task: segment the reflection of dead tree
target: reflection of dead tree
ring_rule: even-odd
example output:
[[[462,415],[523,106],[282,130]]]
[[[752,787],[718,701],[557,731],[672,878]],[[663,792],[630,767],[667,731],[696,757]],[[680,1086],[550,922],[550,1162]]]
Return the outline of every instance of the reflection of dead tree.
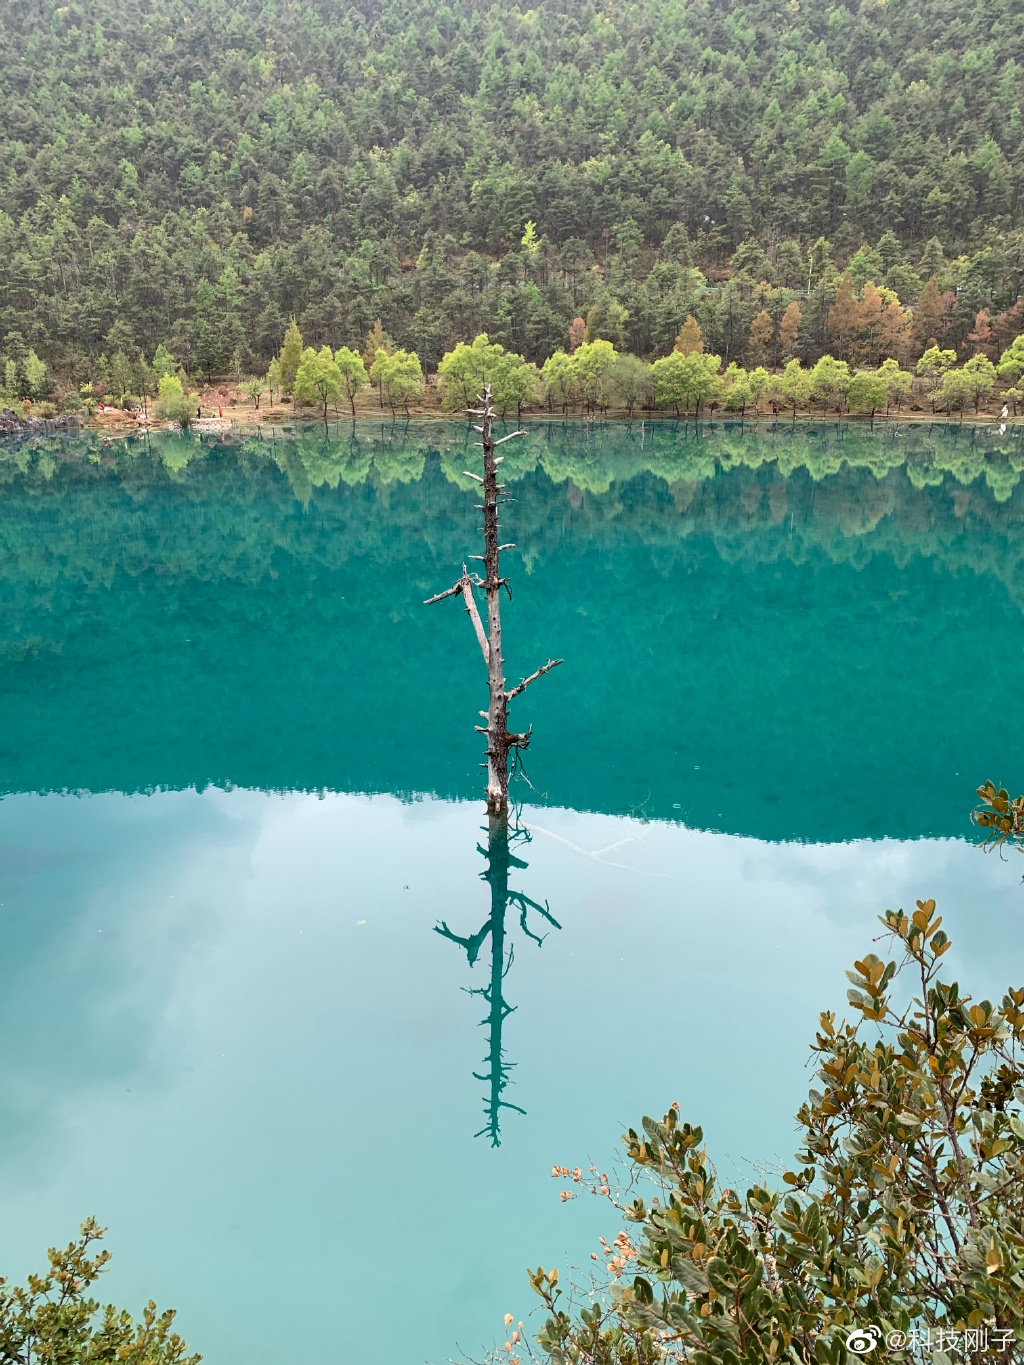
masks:
[[[555,928],[560,928],[546,904],[542,905],[521,893],[509,890],[509,868],[523,869],[528,865],[511,852],[511,844],[518,834],[528,838],[525,831],[510,833],[507,820],[490,817],[488,824],[488,845],[477,849],[487,860],[487,869],[480,877],[490,886],[490,916],[476,933],[466,937],[458,936],[443,921],[434,931],[462,947],[471,966],[475,965],[484,944],[490,936],[490,978],[487,985],[469,992],[484,998],[489,1011],[482,1022],[488,1029],[487,1072],[473,1073],[475,1078],[488,1084],[488,1092],[485,1104],[486,1124],[475,1136],[489,1135],[492,1147],[500,1145],[500,1115],[503,1108],[522,1114],[526,1111],[503,1098],[513,1064],[504,1060],[503,1023],[515,1007],[508,1005],[503,996],[503,982],[514,959],[513,947],[505,948],[505,915],[511,905],[519,910],[520,924],[525,933],[540,946],[544,938],[530,930],[527,913],[532,909]]]
[[[490,385],[484,387],[479,409],[470,411],[482,419],[479,430],[483,452],[483,476],[466,473],[483,487],[484,555],[472,557],[484,563],[484,578],[470,573],[464,564],[460,578],[448,589],[429,599],[428,604],[461,595],[487,669],[489,701],[485,725],[475,727],[487,737],[487,848],[478,848],[489,864],[482,876],[490,888],[490,915],[477,933],[466,938],[453,933],[444,922],[435,931],[464,949],[473,967],[486,940],[490,936],[490,978],[487,985],[471,992],[487,1001],[488,1071],[473,1075],[488,1084],[485,1127],[476,1135],[489,1134],[493,1147],[500,1144],[500,1110],[525,1111],[503,1098],[513,1063],[504,1061],[503,1023],[512,1010],[503,997],[503,981],[514,959],[511,945],[506,955],[504,918],[510,905],[519,909],[522,930],[540,945],[542,938],[528,928],[528,914],[532,909],[556,928],[560,927],[547,908],[508,887],[510,867],[523,868],[527,865],[511,853],[508,814],[509,759],[529,744],[530,731],[511,733],[508,728],[508,705],[538,678],[563,662],[552,658],[512,688],[506,688],[499,595],[509,584],[500,574],[500,552],[514,546],[499,544],[498,503],[504,499],[504,485],[498,483],[497,471],[503,457],[496,455],[497,446],[525,433],[519,430],[495,442]],[[485,589],[487,623],[486,630],[475,599],[475,589]]]
[[[499,545],[498,502],[503,499],[504,485],[498,483],[497,469],[503,458],[495,454],[498,445],[526,433],[517,430],[495,442],[492,429],[494,416],[489,385],[480,397],[481,408],[470,413],[482,417],[481,431],[483,452],[483,477],[466,473],[482,485],[484,502],[480,507],[484,515],[484,555],[471,557],[484,562],[484,579],[469,572],[464,564],[461,577],[451,587],[429,599],[427,605],[452,596],[461,595],[482,652],[488,674],[489,704],[487,713],[480,712],[488,724],[476,729],[488,737],[487,755],[488,759],[487,805],[489,816],[505,819],[508,811],[509,753],[527,747],[531,732],[509,733],[507,716],[509,703],[538,678],[561,663],[561,659],[549,660],[513,688],[506,690],[502,644],[500,606],[501,588],[508,588],[508,580],[501,577],[499,563],[501,550],[514,548],[511,544]],[[473,594],[478,586],[485,589],[487,610],[487,628],[486,632]]]

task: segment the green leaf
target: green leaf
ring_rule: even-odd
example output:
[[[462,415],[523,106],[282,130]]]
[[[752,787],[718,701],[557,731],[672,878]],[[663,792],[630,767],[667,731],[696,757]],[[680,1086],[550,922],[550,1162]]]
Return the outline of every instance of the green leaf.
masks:
[[[633,1287],[636,1300],[641,1303],[649,1305],[653,1303],[654,1297],[652,1286],[648,1280],[641,1276],[637,1276],[634,1280]]]
[[[705,1294],[710,1286],[709,1278],[702,1269],[693,1261],[679,1257],[672,1259],[672,1270],[675,1278],[680,1285],[690,1293],[699,1294]]]

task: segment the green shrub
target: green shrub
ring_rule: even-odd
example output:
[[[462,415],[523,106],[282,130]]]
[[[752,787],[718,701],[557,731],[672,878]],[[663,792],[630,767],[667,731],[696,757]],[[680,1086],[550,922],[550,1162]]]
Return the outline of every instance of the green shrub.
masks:
[[[159,380],[157,401],[155,406],[157,415],[165,420],[177,423],[183,429],[187,429],[193,421],[193,403],[191,395],[185,393],[182,381],[175,375],[167,374]]]
[[[936,1354],[929,1360],[1020,1361],[1024,1350],[1024,988],[1009,988],[1000,1000],[974,999],[941,975],[949,942],[931,899],[909,914],[888,909],[880,921],[892,958],[866,953],[848,973],[853,1023],[822,1012],[812,1049],[817,1078],[797,1116],[802,1145],[779,1185],[723,1186],[708,1155],[701,1128],[682,1121],[676,1105],[659,1121],[647,1117],[624,1138],[633,1176],[652,1180],[656,1196],[646,1200],[631,1180],[628,1200],[617,1203],[605,1176],[594,1178],[595,1191],[614,1202],[627,1227],[606,1250],[608,1279],[604,1293],[559,1288],[557,1270],[531,1272],[530,1280],[549,1312],[536,1340],[549,1361],[636,1365],[683,1361],[737,1365],[839,1365],[879,1345],[886,1361],[921,1360],[915,1345],[973,1342],[962,1357]],[[976,819],[994,842],[1024,843],[1024,803],[986,783]],[[580,1183],[580,1172],[557,1167],[553,1173]],[[898,978],[905,970],[915,986],[909,993]]]

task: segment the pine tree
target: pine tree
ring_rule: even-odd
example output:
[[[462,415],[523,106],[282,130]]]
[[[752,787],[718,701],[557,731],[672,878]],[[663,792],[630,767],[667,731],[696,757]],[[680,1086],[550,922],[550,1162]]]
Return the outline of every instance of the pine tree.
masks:
[[[393,351],[393,345],[390,339],[384,331],[381,320],[377,317],[366,338],[362,354],[362,358],[364,365],[368,371],[372,368],[379,350],[383,350],[390,355]]]
[[[983,307],[976,315],[974,329],[967,335],[967,341],[975,353],[980,352],[990,355],[993,344],[993,331],[989,311]]]
[[[301,332],[293,316],[285,332],[279,358],[281,390],[288,394],[293,393],[296,374],[303,358],[303,344]]]
[[[847,354],[857,327],[858,302],[855,296],[852,275],[847,270],[840,278],[834,300],[828,311],[827,322],[829,336],[832,349],[841,357]]]
[[[936,278],[933,274],[927,281],[919,297],[914,313],[914,339],[920,351],[938,341],[941,329],[940,325],[943,313],[943,306]]]
[[[693,316],[688,314],[676,338],[674,350],[686,356],[693,354],[702,354],[704,350],[704,340],[702,330]]]
[[[937,237],[932,237],[925,246],[919,265],[918,274],[923,279],[937,278],[945,269],[945,257],[942,245]]]
[[[750,355],[755,364],[760,365],[767,360],[774,336],[774,325],[770,316],[766,310],[762,309],[754,318],[750,326],[749,347]]]
[[[799,348],[799,332],[802,319],[802,314],[798,303],[794,301],[787,306],[780,322],[778,336],[779,352],[783,360],[788,361],[795,357]]]
[[[878,340],[878,347],[881,357],[905,357],[910,341],[911,315],[894,297],[883,308]]]
[[[888,229],[879,240],[876,250],[886,272],[902,262],[904,258],[902,245],[892,229]]]
[[[873,283],[869,282],[864,287],[861,298],[856,304],[854,310],[854,323],[849,346],[851,357],[858,363],[878,364],[884,306],[881,294]]]

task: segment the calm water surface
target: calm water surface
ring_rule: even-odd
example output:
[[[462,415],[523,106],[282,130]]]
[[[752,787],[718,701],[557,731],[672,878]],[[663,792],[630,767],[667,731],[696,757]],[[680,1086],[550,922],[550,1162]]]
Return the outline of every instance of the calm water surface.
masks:
[[[463,612],[420,605],[476,550],[470,438],[458,426],[315,431],[228,443],[168,435],[107,448],[87,437],[0,451],[0,1270],[20,1277],[91,1213],[107,1225],[115,1262],[103,1292],[138,1309],[149,1296],[178,1307],[180,1329],[213,1365],[279,1365],[296,1358],[392,1365],[478,1355],[531,1307],[524,1266],[587,1264],[598,1233],[618,1230],[595,1200],[559,1201],[550,1166],[610,1162],[621,1127],[678,1099],[732,1177],[788,1158],[816,1010],[843,1002],[842,968],[866,947],[884,907],[938,896],[971,986],[994,991],[1019,978],[1024,935],[1020,866],[981,855],[965,841],[974,785],[987,775],[1024,788],[1024,745],[1012,705],[1024,681],[1024,441],[988,430],[535,426],[509,457],[510,676],[557,652],[567,663],[518,702],[517,719],[534,724],[512,882],[524,899],[493,923],[480,840],[479,661]],[[496,1032],[485,995],[498,940],[508,1014]],[[496,1056],[509,1068],[500,1113],[488,1078]]]

